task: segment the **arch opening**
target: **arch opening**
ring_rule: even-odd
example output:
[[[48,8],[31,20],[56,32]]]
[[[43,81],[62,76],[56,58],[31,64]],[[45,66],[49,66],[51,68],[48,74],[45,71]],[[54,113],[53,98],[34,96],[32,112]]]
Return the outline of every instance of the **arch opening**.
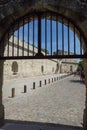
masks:
[[[12,69],[13,75],[16,75],[18,71],[18,64],[15,60],[12,64]]]
[[[39,12],[35,13],[29,14],[28,15],[23,17],[18,20],[12,25],[7,33],[4,38],[2,42],[2,44],[0,48],[0,59],[38,59],[57,58],[86,58],[85,51],[85,41],[82,33],[74,23],[69,19],[59,14],[51,12]]]
[[[85,58],[83,50],[84,48],[84,39],[81,33],[71,21],[68,21],[68,19],[66,19],[59,15],[57,16],[51,13],[48,15],[50,13],[47,13],[47,15],[43,15],[43,17],[38,15],[32,16],[27,17],[27,21],[25,17],[12,26],[8,33],[3,40],[1,48],[1,59],[37,59],[58,58]],[[59,43],[59,37],[61,38],[60,43],[61,43],[59,46],[58,41]],[[67,44],[65,44],[65,39],[67,39]],[[70,41],[74,41],[72,43],[72,48]],[[79,51],[77,51],[77,47],[79,46]],[[27,33],[25,33],[25,30],[27,30]],[[25,35],[27,34],[27,36],[25,39]],[[69,39],[72,37],[73,35],[73,39]],[[59,27],[60,25],[60,29],[59,31]],[[52,42],[55,41],[55,43]],[[67,49],[65,48],[66,46],[67,48]],[[67,34],[66,32],[67,29]],[[44,45],[43,43],[44,40]],[[30,18],[30,22],[29,20]],[[70,29],[71,27],[71,31]],[[65,33],[64,31],[65,29]],[[37,37],[36,35],[37,33]],[[78,35],[78,39],[77,37]],[[22,40],[21,38],[22,36]],[[31,41],[31,43],[29,42]],[[31,40],[30,39],[31,37]],[[18,44],[15,44],[16,43]],[[3,53],[4,52],[6,53]]]

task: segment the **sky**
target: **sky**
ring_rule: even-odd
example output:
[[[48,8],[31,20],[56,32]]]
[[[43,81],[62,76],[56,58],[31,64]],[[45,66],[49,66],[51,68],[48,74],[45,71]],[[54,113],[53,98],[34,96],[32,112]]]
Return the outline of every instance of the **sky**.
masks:
[[[29,25],[29,41],[28,40],[28,24],[25,24],[24,27],[24,40],[25,42],[29,42],[29,43],[29,44],[33,44],[33,22],[30,22]],[[53,21],[52,19],[52,49],[53,47],[52,54],[54,51],[55,53],[57,49],[56,46],[56,37],[57,39],[56,32],[56,21]],[[50,26],[50,20],[47,20],[47,29],[46,27],[47,31],[47,48],[46,48],[49,52],[50,55],[51,51],[51,41]],[[41,48],[45,48],[45,19],[42,19],[41,24]],[[62,25],[59,21],[58,23],[58,49],[61,50],[62,50]],[[36,19],[34,22],[34,46],[38,47],[38,22]],[[68,30],[67,26],[64,25],[64,51],[68,51]],[[72,52],[73,54],[74,50],[74,32],[70,29],[69,28],[70,38],[70,52]],[[77,36],[75,34],[76,48],[77,48],[76,53],[79,54],[80,54],[80,42]],[[22,40],[23,40],[23,27],[20,27],[19,30],[19,39]],[[18,34],[18,30],[16,30],[14,34],[17,38]]]

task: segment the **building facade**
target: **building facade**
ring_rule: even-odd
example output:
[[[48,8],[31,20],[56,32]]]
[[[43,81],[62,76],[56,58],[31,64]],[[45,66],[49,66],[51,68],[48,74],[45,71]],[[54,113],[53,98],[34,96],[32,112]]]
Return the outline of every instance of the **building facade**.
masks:
[[[73,72],[77,70],[78,64],[76,60],[77,59],[60,59],[62,60],[56,59],[38,59],[38,63],[36,59],[30,59],[28,60],[6,60],[4,63],[4,79],[8,79],[20,77],[26,77],[42,75],[56,74],[61,73],[68,73]],[[15,47],[14,50],[16,56],[17,50],[17,39],[15,36],[14,41],[14,45]],[[19,52],[21,56],[22,54],[22,42],[23,41],[19,40]],[[12,36],[9,41],[10,45],[9,50],[10,55],[12,52]],[[27,45],[26,41],[25,43],[24,41],[24,50],[25,56],[28,52],[27,48],[26,50]],[[29,49],[29,55],[32,55],[32,45],[30,45],[29,47],[30,51]],[[5,51],[4,55],[6,55],[8,46],[8,44],[5,49]],[[35,50],[35,54],[36,54],[38,50],[36,49],[38,48],[34,48]],[[43,50],[42,53],[44,54]]]

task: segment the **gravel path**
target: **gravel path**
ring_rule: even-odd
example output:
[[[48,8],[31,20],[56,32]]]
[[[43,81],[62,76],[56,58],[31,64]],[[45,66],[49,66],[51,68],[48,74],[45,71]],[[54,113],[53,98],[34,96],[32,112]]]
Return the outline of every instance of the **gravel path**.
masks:
[[[82,126],[83,120],[83,113],[85,106],[85,85],[82,83],[80,81],[78,76],[69,76],[69,77],[56,81],[50,84],[44,85],[43,84],[40,88],[38,83],[37,86],[35,90],[32,89],[31,84],[28,79],[16,80],[15,81],[15,85],[13,82],[13,86],[16,86],[16,90],[18,85],[19,85],[17,94],[16,95],[14,98],[8,97],[7,98],[7,94],[3,99],[3,101],[5,108],[5,119],[15,120],[24,121],[30,121],[41,122],[46,123],[44,122],[50,123],[67,125],[74,126]],[[29,88],[27,93],[23,93],[23,88],[20,87],[26,83]],[[44,78],[39,77],[38,80],[38,81],[42,79],[44,83]],[[35,79],[33,77],[31,81],[35,81]],[[53,77],[48,76],[48,79]],[[4,87],[3,85],[3,90],[7,88]],[[6,85],[10,85],[8,81],[7,80],[8,84]],[[19,95],[19,91],[20,89],[20,93]],[[12,80],[11,83],[12,85]]]

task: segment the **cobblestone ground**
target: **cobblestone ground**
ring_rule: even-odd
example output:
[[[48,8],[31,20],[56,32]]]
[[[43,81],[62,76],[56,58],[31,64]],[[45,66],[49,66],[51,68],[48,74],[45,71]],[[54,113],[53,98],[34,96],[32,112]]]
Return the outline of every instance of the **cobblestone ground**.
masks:
[[[67,125],[72,126],[82,126],[83,122],[83,113],[85,106],[85,86],[84,84],[80,82],[80,80],[78,76],[69,76],[69,77],[62,79],[46,85],[44,85],[44,78],[42,78],[43,80],[42,87],[39,87],[39,84],[37,83],[36,89],[33,90],[32,87],[32,82],[29,81],[37,81],[41,80],[41,77],[35,78],[30,79],[30,80],[27,79],[23,80],[23,79],[11,81],[11,84],[8,80],[7,82],[7,86],[6,87],[4,83],[3,90],[3,91],[7,89],[5,88],[12,85],[16,87],[17,94],[16,95],[14,98],[11,98],[10,93],[5,91],[4,94],[3,99],[3,103],[5,107],[5,119],[15,120],[24,121],[28,121],[43,122],[59,124]],[[23,93],[23,88],[20,87],[26,83],[28,88],[27,93]],[[47,78],[53,78],[49,76],[48,76]],[[19,86],[18,90],[17,92],[17,88]],[[13,81],[13,85],[12,83]]]

